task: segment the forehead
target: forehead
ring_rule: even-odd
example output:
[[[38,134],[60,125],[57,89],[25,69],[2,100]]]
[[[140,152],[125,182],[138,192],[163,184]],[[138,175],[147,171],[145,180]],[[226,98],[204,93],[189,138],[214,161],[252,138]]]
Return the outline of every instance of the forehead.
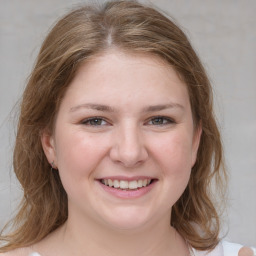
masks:
[[[126,53],[121,51],[112,50],[100,55],[96,56],[85,62],[80,66],[76,74],[67,91],[67,96],[71,96],[80,100],[88,101],[91,97],[96,97],[98,101],[105,101],[111,98],[113,104],[119,102],[126,101],[128,98],[139,101],[144,100],[156,101],[163,100],[168,101],[174,98],[180,101],[187,101],[187,97],[188,95],[186,86],[172,67],[159,57],[153,55],[145,54]]]

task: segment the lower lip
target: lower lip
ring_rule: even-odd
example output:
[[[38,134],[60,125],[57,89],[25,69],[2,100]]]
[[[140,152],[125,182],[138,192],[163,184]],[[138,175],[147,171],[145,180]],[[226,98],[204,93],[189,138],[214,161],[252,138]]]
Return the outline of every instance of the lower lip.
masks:
[[[139,198],[145,195],[150,192],[155,185],[156,183],[156,181],[152,182],[152,183],[145,187],[140,188],[135,190],[127,190],[115,189],[117,188],[107,186],[103,184],[99,181],[98,182],[104,190],[105,191],[115,196],[116,197],[124,199],[132,199]]]

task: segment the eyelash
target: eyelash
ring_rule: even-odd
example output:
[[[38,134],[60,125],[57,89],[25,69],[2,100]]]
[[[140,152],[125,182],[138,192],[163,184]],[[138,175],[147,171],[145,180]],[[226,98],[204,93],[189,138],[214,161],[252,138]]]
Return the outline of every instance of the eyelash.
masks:
[[[169,124],[174,124],[175,122],[174,120],[168,117],[162,116],[157,116],[152,118],[147,122],[147,123],[151,122],[155,120],[159,120],[157,121],[161,120],[163,122],[159,124],[156,124],[156,125],[160,126],[171,125]],[[154,125],[155,124],[150,124],[150,125]]]
[[[97,120],[102,122],[102,121],[106,123],[106,124],[104,124],[105,126],[108,122],[105,120],[103,119],[105,118],[99,117],[90,117],[92,118],[88,118],[86,119],[81,122],[83,125],[94,126],[103,126],[100,124],[93,124],[89,122],[93,122],[93,121],[95,122]]]
[[[151,118],[145,123],[154,126],[163,126],[172,124],[177,123],[174,120],[168,117],[162,116],[156,116]],[[83,125],[94,126],[104,126],[108,124],[108,121],[101,117],[91,117],[86,119],[81,122]],[[155,121],[159,122],[159,119],[161,122],[157,124],[153,124],[154,120]],[[98,122],[96,121],[100,122],[100,124],[94,123],[91,122],[96,122],[94,121]],[[102,122],[104,122],[106,123],[102,125]]]

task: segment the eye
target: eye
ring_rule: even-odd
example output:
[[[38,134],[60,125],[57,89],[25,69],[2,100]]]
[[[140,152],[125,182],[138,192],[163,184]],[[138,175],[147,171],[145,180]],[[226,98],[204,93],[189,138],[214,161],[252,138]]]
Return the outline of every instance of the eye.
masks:
[[[157,117],[151,118],[148,122],[149,125],[166,125],[170,124],[175,123],[174,120],[173,120],[170,118],[159,116]]]
[[[82,121],[83,126],[84,125],[93,126],[103,126],[108,124],[105,120],[99,117],[91,117],[93,118],[89,118]]]

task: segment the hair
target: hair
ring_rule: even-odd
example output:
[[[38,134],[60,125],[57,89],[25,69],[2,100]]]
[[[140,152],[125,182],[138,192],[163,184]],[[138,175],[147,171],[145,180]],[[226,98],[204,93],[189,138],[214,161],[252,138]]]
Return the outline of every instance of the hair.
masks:
[[[212,198],[212,185],[214,181],[214,191],[224,192],[224,182],[226,177],[223,158],[222,143],[213,110],[212,88],[204,68],[183,31],[170,19],[155,8],[143,5],[135,1],[111,1],[101,5],[85,5],[71,11],[56,23],[44,41],[24,92],[22,100],[13,159],[14,171],[25,192],[17,214],[10,224],[12,232],[1,235],[2,246],[0,252],[30,245],[39,241],[64,223],[68,217],[67,195],[62,185],[58,172],[52,172],[41,145],[41,132],[47,129],[50,133],[54,128],[54,121],[64,94],[81,64],[85,62],[92,57],[103,53],[109,49],[113,48],[130,53],[141,53],[157,56],[174,68],[187,87],[189,94],[193,118],[196,127],[202,126],[201,138],[196,162],[192,169],[190,180],[183,194],[173,206],[172,211],[171,225],[181,234],[192,247],[199,250],[211,250],[219,243],[220,219],[216,205]]]

